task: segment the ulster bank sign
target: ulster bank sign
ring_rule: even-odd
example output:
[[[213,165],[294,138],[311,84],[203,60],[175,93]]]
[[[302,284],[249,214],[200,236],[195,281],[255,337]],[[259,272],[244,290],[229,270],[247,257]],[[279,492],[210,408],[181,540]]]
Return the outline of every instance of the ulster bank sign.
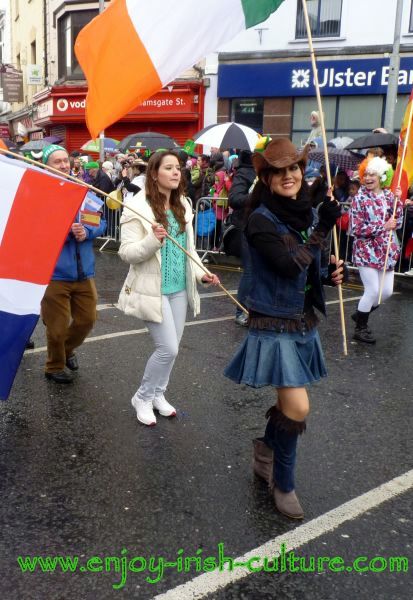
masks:
[[[311,96],[315,94],[311,62],[275,62],[269,63],[220,65],[219,72],[218,97],[244,97]],[[385,94],[387,89],[389,76],[389,59],[357,59],[354,60],[318,61],[318,76],[322,94],[327,95]],[[410,93],[413,87],[413,57],[401,58],[398,82],[398,93]]]

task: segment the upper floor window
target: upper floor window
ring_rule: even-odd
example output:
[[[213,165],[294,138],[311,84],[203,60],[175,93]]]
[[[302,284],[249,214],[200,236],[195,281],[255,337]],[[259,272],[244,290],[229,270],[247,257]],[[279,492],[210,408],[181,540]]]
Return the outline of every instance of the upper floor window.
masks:
[[[0,63],[3,63],[4,43],[4,29],[2,25],[0,25]]]
[[[307,0],[307,7],[311,30],[313,37],[336,37],[340,35],[341,22],[342,0]],[[303,10],[302,1],[298,0],[297,5],[296,39],[306,38],[307,34]]]
[[[76,12],[67,12],[58,22],[58,38],[59,42],[58,49],[58,75],[59,79],[84,79],[84,75],[77,60],[74,50],[74,46],[76,38],[82,28],[98,14],[98,10],[85,10]]]
[[[30,52],[31,64],[36,64],[37,55],[36,46],[36,41],[33,41],[30,45]]]
[[[413,3],[412,1],[410,13],[409,28],[409,32],[412,33],[413,31]]]

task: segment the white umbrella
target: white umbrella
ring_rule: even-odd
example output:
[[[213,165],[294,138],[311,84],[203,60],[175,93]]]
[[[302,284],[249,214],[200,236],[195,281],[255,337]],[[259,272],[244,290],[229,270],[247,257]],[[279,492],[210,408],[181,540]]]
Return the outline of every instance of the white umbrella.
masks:
[[[224,151],[229,148],[254,150],[259,138],[259,134],[253,129],[244,125],[239,124],[232,122],[216,124],[207,126],[196,134],[193,139],[197,144],[201,144],[216,147]]]

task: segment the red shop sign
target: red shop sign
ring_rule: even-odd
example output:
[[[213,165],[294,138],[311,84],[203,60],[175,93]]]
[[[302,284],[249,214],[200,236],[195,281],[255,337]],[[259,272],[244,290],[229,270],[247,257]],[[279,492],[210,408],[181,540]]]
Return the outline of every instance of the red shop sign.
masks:
[[[9,138],[10,134],[9,128],[8,124],[0,123],[0,138]]]
[[[153,96],[131,111],[132,114],[142,114],[183,113],[194,112],[194,104],[198,104],[198,95],[192,90],[184,90],[176,89],[178,90],[162,91]]]
[[[193,105],[198,105],[198,95],[193,90],[185,89],[161,91],[144,102],[139,106],[131,110],[129,114],[169,114],[197,112],[198,107]],[[73,96],[68,95],[63,97],[53,97],[53,116],[75,116],[84,115],[86,104],[86,96],[79,95]]]

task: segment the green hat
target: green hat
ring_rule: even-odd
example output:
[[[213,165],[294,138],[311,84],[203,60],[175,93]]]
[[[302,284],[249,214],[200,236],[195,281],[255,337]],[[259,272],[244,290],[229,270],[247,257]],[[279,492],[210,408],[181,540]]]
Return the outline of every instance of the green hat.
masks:
[[[67,152],[65,148],[61,146],[53,144],[48,146],[47,146],[43,149],[43,153],[42,160],[43,164],[47,164],[49,156],[56,151],[63,151]]]
[[[87,162],[84,166],[84,169],[87,170],[97,168],[98,170],[99,166],[98,162],[92,161],[91,162]]]
[[[195,151],[195,141],[191,139],[187,139],[183,147],[183,150],[189,155],[193,155]]]

